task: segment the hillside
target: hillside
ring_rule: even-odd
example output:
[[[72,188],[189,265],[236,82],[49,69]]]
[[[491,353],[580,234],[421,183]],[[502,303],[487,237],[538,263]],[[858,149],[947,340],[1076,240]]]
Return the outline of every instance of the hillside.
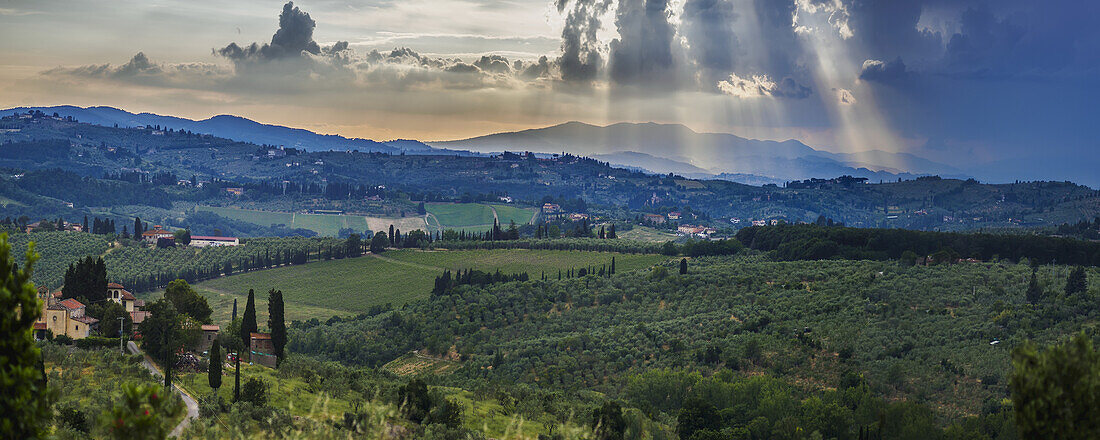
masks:
[[[559,271],[591,266],[609,265],[613,256],[620,271],[642,269],[668,258],[664,256],[576,251],[534,250],[482,250],[436,251],[400,250],[356,258],[325,261],[251,272],[213,279],[196,284],[195,288],[210,300],[215,312],[215,321],[227,324],[233,298],[243,305],[249,288],[258,292],[260,317],[266,317],[266,302],[263,298],[269,289],[276,288],[283,290],[288,312],[288,320],[304,320],[315,318],[323,321],[336,315],[347,316],[400,306],[429,297],[433,286],[433,280],[446,270],[475,269],[487,272],[501,271],[507,274],[527,273],[531,278],[540,278],[544,272],[548,277],[556,277]]]
[[[780,142],[748,139],[725,133],[698,133],[682,125],[646,123],[642,124],[620,123],[602,127],[574,121],[549,127],[504,133],[491,134],[468,139],[429,143],[438,147],[467,149],[484,152],[515,151],[528,151],[596,156],[618,164],[646,169],[659,173],[749,174],[780,180],[800,180],[805,178],[847,174],[875,179],[913,178],[918,175],[935,174],[961,176],[962,172],[955,168],[910,155],[894,154],[881,151],[855,154],[836,154],[814,149],[796,140]]]
[[[945,230],[1054,226],[1092,218],[1100,214],[1100,191],[1066,182],[1024,182],[997,185],[934,177],[866,184],[842,179],[827,179],[776,186],[750,186],[722,180],[695,180],[677,176],[658,176],[612,167],[604,162],[571,155],[549,158],[512,154],[484,157],[278,150],[189,132],[113,128],[44,117],[3,121],[12,127],[0,135],[0,166],[16,169],[0,180],[11,203],[0,206],[0,215],[16,218],[26,215],[34,219],[108,214],[123,223],[137,215],[170,225],[183,227],[193,205],[200,205],[291,213],[316,210],[350,211],[362,216],[388,218],[406,217],[417,210],[419,202],[493,202],[505,195],[530,207],[539,207],[547,199],[558,201],[579,199],[619,220],[633,221],[641,214],[688,210],[702,215],[691,222],[736,228],[756,219],[812,222],[823,216],[853,226]],[[224,190],[233,187],[244,189],[239,195]]]
[[[290,347],[296,352],[355,364],[382,365],[414,348],[436,353],[454,349],[466,362],[450,376],[457,382],[482,378],[574,390],[595,389],[643,408],[663,405],[637,393],[632,376],[655,370],[717,372],[729,369],[745,375],[770,374],[809,391],[838,387],[848,374],[862,375],[875,394],[927,405],[949,420],[982,413],[985,407],[1008,396],[1009,352],[1026,338],[1049,342],[1100,323],[1099,290],[1096,286],[1077,297],[1060,294],[1067,269],[1061,266],[1040,271],[1039,284],[1048,296],[1036,307],[1024,303],[1024,289],[1032,270],[1025,265],[994,263],[901,267],[895,262],[838,261],[777,263],[754,257],[710,257],[690,260],[688,275],[650,271],[625,272],[608,278],[592,277],[461,288],[448,295],[426,298],[396,313],[292,331]],[[1089,276],[1096,281],[1100,273],[1092,269]],[[437,320],[443,314],[456,319]],[[351,335],[378,335],[364,339]]]

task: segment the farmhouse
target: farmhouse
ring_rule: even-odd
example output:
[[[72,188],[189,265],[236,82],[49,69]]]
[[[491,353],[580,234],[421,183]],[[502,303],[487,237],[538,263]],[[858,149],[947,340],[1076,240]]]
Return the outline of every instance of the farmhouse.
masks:
[[[40,339],[44,339],[47,332],[57,335],[64,335],[74,339],[86,338],[98,323],[97,319],[85,315],[86,306],[73,298],[60,300],[60,292],[49,292],[48,289],[40,288],[38,293],[43,309],[41,315],[35,324],[35,336]]]
[[[655,224],[662,224],[666,222],[666,220],[664,216],[656,214],[644,214],[644,221],[651,222]]]
[[[276,367],[277,358],[274,353],[274,347],[269,333],[250,333],[250,363],[258,363],[272,368]]]
[[[197,345],[197,351],[204,352],[209,351],[209,350],[213,343],[217,338],[220,328],[218,325],[201,325],[202,336],[200,338]]]
[[[238,246],[240,243],[239,238],[235,237],[202,236],[192,236],[191,238],[190,245],[194,247],[225,246]]]
[[[682,225],[677,228],[678,233],[685,235],[692,236],[706,237],[717,232],[717,230],[713,228],[703,226],[687,225]]]
[[[126,291],[122,285],[117,283],[108,283],[107,287],[108,291],[108,299],[114,302],[121,304],[125,308],[128,313],[133,313],[135,310],[136,299],[130,292]]]
[[[667,216],[669,220],[678,220],[681,218],[682,214],[681,212],[677,212],[673,211],[675,212],[668,212]]]
[[[173,233],[169,231],[162,229],[162,225],[155,225],[153,229],[146,231],[142,233],[142,237],[143,241],[150,243],[156,244],[157,241],[162,238],[169,238],[173,237]]]

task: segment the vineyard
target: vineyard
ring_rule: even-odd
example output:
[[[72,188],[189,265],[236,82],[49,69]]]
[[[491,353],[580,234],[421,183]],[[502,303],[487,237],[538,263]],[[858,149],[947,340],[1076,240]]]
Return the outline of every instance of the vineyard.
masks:
[[[42,232],[29,234],[14,234],[10,239],[19,264],[23,264],[28,242],[36,242],[35,249],[42,258],[36,263],[33,281],[37,284],[56,289],[62,284],[65,271],[69,265],[86,256],[103,257],[107,267],[109,280],[126,285],[129,290],[137,292],[153,290],[177,278],[192,282],[258,269],[300,264],[312,261],[344,258],[347,253],[346,241],[341,239],[292,237],[280,238],[254,238],[243,241],[241,246],[196,248],[184,246],[171,248],[152,248],[125,238],[109,244],[105,235],[68,232]]]
[[[35,265],[32,280],[36,285],[43,285],[54,289],[61,285],[66,269],[79,258],[90,255],[95,256],[103,255],[109,247],[106,237],[102,235],[72,232],[37,232],[32,234],[16,233],[11,235],[9,240],[16,263],[21,266],[25,264],[25,255],[29,242],[34,242],[36,251],[41,257]]]

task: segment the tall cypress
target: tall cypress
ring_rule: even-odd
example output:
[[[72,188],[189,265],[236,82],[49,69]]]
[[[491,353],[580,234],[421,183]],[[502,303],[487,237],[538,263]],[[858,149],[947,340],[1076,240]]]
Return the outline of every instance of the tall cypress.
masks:
[[[257,331],[256,311],[255,307],[254,290],[250,288],[240,330],[241,332],[240,337],[244,346],[246,351],[250,351],[250,334]]]
[[[241,355],[239,352],[237,355],[236,362],[235,375],[234,394],[233,401],[236,402],[240,400],[240,369],[241,371],[240,360]]]
[[[276,358],[276,367],[281,364],[284,356],[284,348],[286,344],[286,328],[284,316],[284,312],[283,295],[281,290],[271,289],[269,292],[269,317],[268,324],[271,334],[271,338]]]
[[[230,322],[236,321],[237,317],[237,299],[235,298],[234,297],[232,311],[231,320]]]
[[[215,339],[211,347],[209,355],[208,378],[208,382],[210,386],[216,394],[221,385],[222,379],[222,364],[220,343]]]

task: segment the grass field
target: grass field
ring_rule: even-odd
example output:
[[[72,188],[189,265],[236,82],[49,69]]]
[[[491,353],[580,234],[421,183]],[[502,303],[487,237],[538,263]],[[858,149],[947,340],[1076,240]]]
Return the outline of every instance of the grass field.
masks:
[[[224,217],[265,226],[281,224],[291,228],[300,228],[312,230],[323,236],[336,236],[340,229],[349,228],[357,232],[386,230],[391,224],[403,231],[409,231],[417,229],[425,229],[424,219],[417,217],[389,218],[346,215],[308,214],[253,210],[225,207],[197,206],[195,210],[208,211]]]
[[[416,250],[389,251],[379,256],[370,255],[353,259],[333,260],[245,273],[209,280],[195,285],[195,289],[207,299],[214,311],[213,318],[216,323],[226,325],[230,318],[233,299],[238,299],[238,314],[243,312],[249,288],[256,291],[257,321],[263,326],[267,319],[267,291],[272,288],[283,290],[287,320],[326,319],[335,315],[351,315],[365,312],[372,306],[390,303],[397,306],[429,295],[436,277],[446,269],[474,269],[512,273],[526,272],[533,278],[540,277],[544,270],[547,277],[556,277],[559,270],[609,264],[612,256],[616,257],[616,269],[621,272],[648,267],[668,257],[656,255],[622,254],[600,252],[508,249],[501,250],[422,251]]]
[[[518,225],[526,224],[530,222],[536,211],[534,208],[522,208],[510,205],[496,204],[484,204],[468,203],[464,204],[444,203],[432,203],[426,205],[426,209],[430,215],[428,222],[431,227],[437,229],[451,229],[473,231],[482,231],[491,227],[495,218],[501,225],[507,225],[513,221]]]
[[[617,237],[624,239],[649,242],[663,243],[677,238],[678,237],[674,234],[662,231],[649,227],[635,225],[632,230],[617,233]]]

